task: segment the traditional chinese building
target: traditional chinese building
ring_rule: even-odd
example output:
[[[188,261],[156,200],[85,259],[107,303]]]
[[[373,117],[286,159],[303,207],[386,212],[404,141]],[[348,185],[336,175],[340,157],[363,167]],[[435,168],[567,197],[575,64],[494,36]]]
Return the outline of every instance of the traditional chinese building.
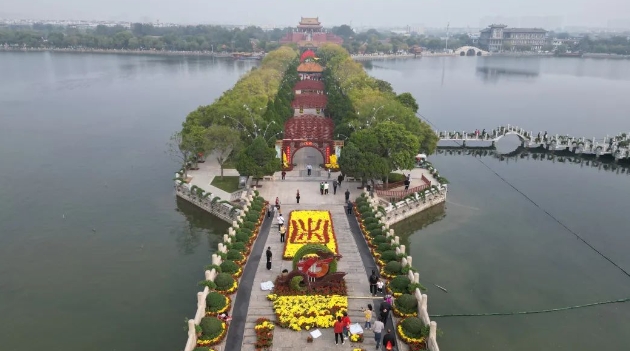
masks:
[[[289,33],[280,40],[280,44],[295,43],[301,48],[306,49],[316,49],[321,44],[329,42],[341,45],[344,42],[342,38],[331,33],[328,33],[324,31],[323,27],[317,17],[315,18],[301,17],[301,21],[293,32]]]
[[[479,40],[479,45],[483,48],[491,52],[503,51],[510,47],[520,47],[529,49],[533,51],[540,51],[546,43],[547,31],[539,28],[509,28],[505,25],[499,24],[494,24],[485,29],[481,30]]]
[[[300,64],[297,68],[298,74],[301,80],[321,80],[322,78],[323,67],[315,62],[305,62]]]

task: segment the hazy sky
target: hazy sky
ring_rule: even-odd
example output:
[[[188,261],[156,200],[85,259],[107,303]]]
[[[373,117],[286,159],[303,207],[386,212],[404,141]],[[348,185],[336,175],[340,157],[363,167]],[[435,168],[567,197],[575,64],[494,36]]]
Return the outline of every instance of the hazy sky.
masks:
[[[630,0],[308,0],[123,0],[0,0],[0,18],[72,19],[138,21],[155,21],[183,23],[241,24],[272,25],[295,24],[301,16],[310,17],[319,16],[324,25],[329,26],[353,22],[353,26],[423,25],[427,27],[445,27],[448,21],[455,27],[478,27],[482,19],[489,16],[518,17],[533,16],[557,16],[563,25],[606,26],[608,21],[622,17],[630,18]]]

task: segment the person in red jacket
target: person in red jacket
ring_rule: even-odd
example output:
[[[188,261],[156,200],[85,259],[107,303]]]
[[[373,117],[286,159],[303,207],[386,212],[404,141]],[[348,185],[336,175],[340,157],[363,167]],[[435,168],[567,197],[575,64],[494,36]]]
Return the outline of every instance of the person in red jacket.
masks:
[[[343,334],[344,328],[344,322],[343,324],[342,319],[339,315],[336,321],[333,326],[335,335],[335,344],[338,345],[338,339],[341,338],[341,343],[344,344],[344,338]]]
[[[347,338],[349,335],[349,330],[351,322],[350,318],[345,310],[343,313],[342,323],[343,321],[343,332],[345,337]]]

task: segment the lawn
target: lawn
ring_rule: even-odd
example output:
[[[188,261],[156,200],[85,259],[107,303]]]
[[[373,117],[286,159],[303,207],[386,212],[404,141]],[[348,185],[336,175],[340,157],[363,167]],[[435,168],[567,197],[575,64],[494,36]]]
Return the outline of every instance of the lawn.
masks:
[[[211,183],[211,185],[216,187],[229,193],[231,193],[237,191],[238,189],[239,176],[224,176],[222,180],[220,176],[216,176]]]

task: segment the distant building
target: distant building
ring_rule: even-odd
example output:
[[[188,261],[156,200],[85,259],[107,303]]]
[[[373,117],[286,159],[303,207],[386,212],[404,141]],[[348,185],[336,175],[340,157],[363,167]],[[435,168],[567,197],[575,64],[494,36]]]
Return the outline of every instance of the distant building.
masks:
[[[539,28],[509,28],[505,25],[499,24],[494,24],[480,31],[479,44],[482,48],[488,51],[493,52],[503,51],[507,47],[527,47],[534,51],[540,51],[546,43],[547,31]]]
[[[317,18],[300,17],[302,18],[295,31],[289,33],[280,40],[280,44],[295,43],[301,48],[316,48],[321,44],[329,42],[341,45],[344,42],[342,38],[331,33],[328,33],[323,30],[323,27]]]

